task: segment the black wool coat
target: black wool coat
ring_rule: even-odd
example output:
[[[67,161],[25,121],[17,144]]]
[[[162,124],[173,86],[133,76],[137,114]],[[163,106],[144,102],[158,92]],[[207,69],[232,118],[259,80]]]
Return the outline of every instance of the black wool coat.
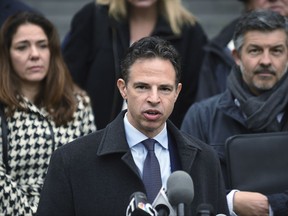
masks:
[[[231,51],[227,47],[228,44],[232,39],[235,27],[238,21],[238,18],[231,22],[221,30],[219,34],[208,43],[204,48],[205,54],[203,62],[201,68],[199,76],[199,81],[197,94],[196,98],[197,102],[221,93],[226,90],[226,86],[227,78],[235,62],[232,55]]]
[[[104,129],[78,139],[56,150],[52,157],[47,175],[42,192],[37,214],[40,216],[60,215],[64,216],[83,215],[125,215],[131,194],[138,191],[145,192],[144,186],[125,137],[124,125],[123,121],[124,111],[115,120]],[[196,208],[202,203],[209,203],[214,207],[215,213],[223,213],[228,215],[228,210],[226,200],[226,196],[219,163],[217,156],[211,147],[192,137],[185,135],[181,132],[169,121],[167,122],[168,132],[175,141],[183,170],[190,174],[194,183],[194,198],[191,206],[187,207],[187,215],[196,215]]]

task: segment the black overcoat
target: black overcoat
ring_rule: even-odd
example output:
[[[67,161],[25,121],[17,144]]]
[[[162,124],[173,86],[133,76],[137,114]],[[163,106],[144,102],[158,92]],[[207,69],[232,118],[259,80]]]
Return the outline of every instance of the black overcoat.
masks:
[[[124,112],[121,112],[115,120],[104,129],[91,134],[76,140],[56,150],[52,157],[48,172],[42,192],[38,211],[38,215],[60,215],[64,216],[83,215],[125,215],[126,209],[129,203],[129,199],[132,193],[139,191],[146,192],[126,140],[123,120]],[[175,141],[183,170],[190,174],[194,183],[194,198],[192,204],[187,211],[195,215],[197,206],[202,203],[208,203],[214,206],[215,213],[227,213],[226,193],[224,188],[219,161],[216,154],[211,147],[192,137],[185,135],[181,132],[168,120],[168,132]]]

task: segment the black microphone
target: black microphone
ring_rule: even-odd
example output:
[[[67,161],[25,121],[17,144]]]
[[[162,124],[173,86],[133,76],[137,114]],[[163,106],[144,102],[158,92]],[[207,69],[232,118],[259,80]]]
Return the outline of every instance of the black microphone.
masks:
[[[189,174],[184,171],[174,171],[169,177],[167,181],[167,193],[168,199],[172,206],[178,207],[177,208],[177,216],[184,216],[184,212],[185,204],[187,205],[191,204],[194,197],[194,187],[192,179]]]
[[[212,205],[205,203],[200,204],[197,208],[197,216],[215,216],[214,211],[214,207],[213,209]]]
[[[156,211],[152,206],[151,204],[147,202],[147,197],[144,193],[140,192],[134,192],[130,197],[130,202],[126,210],[126,216],[157,216],[157,212]]]
[[[152,204],[152,207],[157,211],[158,215],[159,216],[176,216],[176,212],[175,211],[169,202],[168,198],[165,191],[164,187],[162,187],[156,197]]]
[[[170,215],[170,211],[168,207],[169,206],[167,206],[163,204],[160,204],[156,206],[155,209],[157,212],[157,216],[168,216]]]

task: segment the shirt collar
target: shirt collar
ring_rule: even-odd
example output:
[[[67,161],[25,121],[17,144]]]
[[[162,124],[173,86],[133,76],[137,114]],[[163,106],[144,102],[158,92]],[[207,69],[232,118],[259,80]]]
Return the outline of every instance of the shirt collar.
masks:
[[[130,148],[132,148],[136,145],[140,143],[144,140],[148,138],[147,136],[142,133],[131,124],[128,120],[127,115],[127,111],[124,116],[124,125],[126,136],[127,141]],[[165,121],[165,125],[162,131],[154,137],[153,137],[163,148],[168,149],[168,139],[167,126]]]

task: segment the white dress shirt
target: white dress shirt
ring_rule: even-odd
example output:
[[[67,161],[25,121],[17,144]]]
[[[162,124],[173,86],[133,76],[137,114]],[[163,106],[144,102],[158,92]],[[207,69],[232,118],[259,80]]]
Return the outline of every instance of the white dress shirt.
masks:
[[[131,151],[135,164],[137,165],[140,176],[142,177],[143,171],[143,167],[145,159],[147,154],[147,150],[141,142],[146,139],[149,138],[138,130],[133,126],[129,123],[127,116],[127,112],[124,117],[124,125],[126,136],[127,141]],[[163,129],[158,135],[152,138],[158,142],[155,145],[155,153],[157,158],[159,162],[161,172],[162,186],[166,189],[167,180],[171,173],[171,168],[170,157],[168,147],[168,135],[167,130],[166,123]]]

